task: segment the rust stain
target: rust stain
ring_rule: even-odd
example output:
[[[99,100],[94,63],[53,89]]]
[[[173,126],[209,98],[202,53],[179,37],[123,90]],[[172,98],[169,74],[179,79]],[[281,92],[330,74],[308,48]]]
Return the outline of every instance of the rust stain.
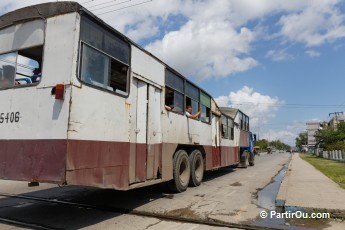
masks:
[[[129,113],[131,108],[131,103],[130,103],[126,101],[125,104],[125,109],[127,113]]]

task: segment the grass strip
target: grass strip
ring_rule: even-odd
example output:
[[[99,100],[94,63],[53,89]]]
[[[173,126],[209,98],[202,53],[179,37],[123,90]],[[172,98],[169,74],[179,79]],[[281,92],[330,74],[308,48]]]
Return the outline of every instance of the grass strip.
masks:
[[[345,189],[345,163],[332,160],[330,160],[318,157],[314,155],[306,153],[301,153],[300,156],[301,158],[309,163],[325,175],[338,184],[344,189]]]

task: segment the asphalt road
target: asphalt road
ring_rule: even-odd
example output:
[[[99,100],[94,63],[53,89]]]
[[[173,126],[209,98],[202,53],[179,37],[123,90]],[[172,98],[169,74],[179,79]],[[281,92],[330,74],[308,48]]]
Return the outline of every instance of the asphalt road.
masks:
[[[112,209],[129,210],[150,215],[157,214],[161,216],[178,217],[189,219],[222,222],[236,224],[254,224],[258,221],[259,212],[265,209],[257,205],[257,192],[271,182],[273,177],[287,164],[291,155],[287,153],[275,153],[269,155],[263,154],[256,158],[255,166],[246,169],[238,168],[226,168],[211,172],[205,174],[204,180],[200,186],[195,188],[190,188],[185,192],[177,194],[163,193],[157,185],[129,191],[122,191],[106,190],[87,187],[67,186],[62,188],[49,184],[42,184],[38,187],[28,187],[26,182],[0,180],[0,192],[25,195],[56,200],[61,200],[95,206],[101,206],[103,210],[81,208],[32,200],[4,197],[0,198],[0,229],[22,229],[13,224],[3,223],[1,218],[7,218],[27,222],[58,229],[223,229],[223,228],[191,223],[169,221],[156,218],[139,216],[110,211]]]

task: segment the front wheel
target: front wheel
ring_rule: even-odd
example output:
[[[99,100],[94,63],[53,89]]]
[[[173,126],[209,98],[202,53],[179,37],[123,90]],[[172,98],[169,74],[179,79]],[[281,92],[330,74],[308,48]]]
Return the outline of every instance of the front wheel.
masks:
[[[186,190],[188,186],[190,179],[190,171],[191,173],[190,167],[190,163],[188,155],[186,151],[182,150],[178,150],[175,154],[174,156],[173,163],[173,180],[169,182],[169,188],[174,192],[182,192]]]
[[[196,187],[200,185],[202,181],[204,173],[204,163],[202,155],[200,151],[198,150],[194,150],[189,156],[190,165],[191,169],[191,177],[189,183],[190,186]]]

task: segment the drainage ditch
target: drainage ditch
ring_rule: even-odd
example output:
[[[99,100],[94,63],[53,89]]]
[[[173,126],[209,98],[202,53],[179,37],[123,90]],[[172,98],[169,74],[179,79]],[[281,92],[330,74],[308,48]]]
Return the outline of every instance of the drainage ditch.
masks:
[[[298,229],[322,229],[328,226],[327,221],[323,220],[307,219],[295,219],[277,218],[281,213],[285,213],[286,211],[284,207],[276,207],[276,198],[279,191],[280,186],[283,180],[288,169],[288,164],[285,164],[281,170],[278,173],[272,180],[272,182],[262,189],[257,193],[257,205],[260,207],[265,209],[268,214],[267,218],[259,218],[254,221],[254,224],[260,226],[274,228],[293,230]],[[279,213],[279,214],[271,217],[269,213],[274,212]]]

